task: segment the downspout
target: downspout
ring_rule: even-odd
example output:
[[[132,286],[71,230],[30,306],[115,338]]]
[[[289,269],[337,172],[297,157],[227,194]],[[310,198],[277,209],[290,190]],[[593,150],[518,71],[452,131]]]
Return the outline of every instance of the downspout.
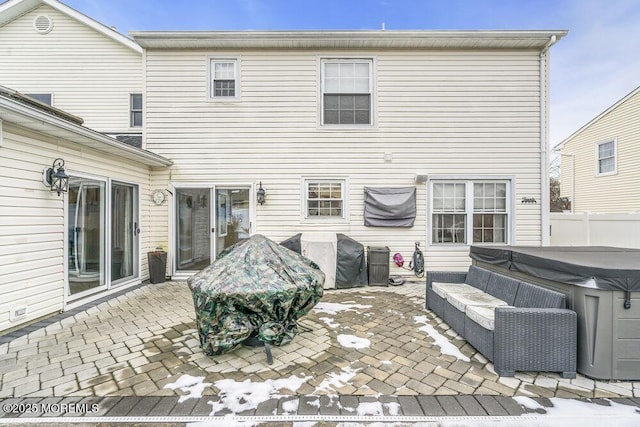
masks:
[[[548,59],[548,51],[551,46],[556,43],[557,37],[553,34],[542,49],[540,55],[540,143],[541,197],[541,201],[540,205],[541,211],[541,246],[549,246],[550,240],[550,199],[549,178],[548,173],[549,165],[547,145],[548,145],[548,122],[549,114],[548,107],[549,89],[548,82],[549,78]]]

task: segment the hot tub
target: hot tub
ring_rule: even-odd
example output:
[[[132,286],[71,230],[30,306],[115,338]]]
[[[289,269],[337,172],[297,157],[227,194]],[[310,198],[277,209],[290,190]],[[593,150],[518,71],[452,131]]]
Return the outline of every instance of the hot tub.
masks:
[[[597,379],[640,380],[640,250],[608,247],[560,247],[472,246],[469,252],[474,264],[564,293],[567,299],[568,308],[575,310],[578,317],[578,336],[577,371],[589,377]]]

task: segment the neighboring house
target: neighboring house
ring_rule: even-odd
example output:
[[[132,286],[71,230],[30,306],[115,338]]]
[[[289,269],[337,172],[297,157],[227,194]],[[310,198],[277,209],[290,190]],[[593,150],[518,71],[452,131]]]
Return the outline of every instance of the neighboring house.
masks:
[[[210,263],[220,251],[244,237],[257,232],[278,241],[300,232],[342,232],[368,246],[386,246],[409,257],[418,241],[424,251],[427,270],[467,269],[469,244],[547,245],[548,241],[548,48],[567,33],[563,31],[234,31],[228,32],[134,32],[133,39],[145,49],[145,147],[174,161],[172,168],[152,171],[152,187],[172,195],[169,202],[150,208],[154,219],[150,225],[153,240],[170,250],[170,275],[182,279]],[[417,189],[414,225],[402,228],[365,226],[365,188],[390,190],[401,188]],[[256,193],[261,187],[266,193],[264,204],[257,203]],[[407,272],[392,266],[391,274]],[[384,215],[393,216],[393,205]]]
[[[158,155],[123,143],[81,125],[82,120],[53,107],[46,106],[7,88],[0,87],[0,164],[3,168],[0,183],[0,332],[141,282],[149,276],[145,253],[156,248],[148,233],[150,224],[150,168],[162,168],[171,165],[171,161]],[[55,159],[62,159],[69,179],[68,193],[59,195],[43,184],[43,171],[52,167]]]
[[[141,146],[141,137],[143,125],[142,60],[142,50],[135,42],[112,29],[55,0],[10,0],[0,5],[0,84],[31,96],[40,101],[83,118],[85,126],[117,138],[132,145]]]
[[[561,195],[570,199],[573,212],[624,213],[640,211],[640,86],[557,145],[555,150],[559,151],[561,158]]]

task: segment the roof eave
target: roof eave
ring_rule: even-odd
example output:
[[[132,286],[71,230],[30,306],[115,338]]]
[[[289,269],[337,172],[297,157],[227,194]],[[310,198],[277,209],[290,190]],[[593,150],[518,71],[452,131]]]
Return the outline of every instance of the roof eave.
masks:
[[[329,30],[325,31],[134,31],[129,33],[139,45],[148,49],[197,48],[361,48],[457,48],[520,48],[543,49],[553,35],[558,40],[567,34],[567,30],[396,30],[390,31],[352,30],[340,31]]]
[[[158,154],[128,145],[94,130],[71,122],[29,105],[20,103],[6,97],[0,95],[0,108],[30,120],[33,126],[33,130],[40,132],[37,128],[44,124],[46,124],[52,128],[65,132],[66,135],[74,135],[78,139],[72,142],[92,148],[108,154],[113,154],[139,162],[148,166],[165,167],[173,165],[172,161]],[[29,128],[29,124],[19,123],[20,126]]]
[[[599,114],[588,122],[562,141],[553,147],[553,151],[559,151],[563,149],[565,144],[571,140],[584,131],[601,118],[609,113],[625,102],[630,98],[636,94],[640,92],[640,85],[633,90],[601,113]]]

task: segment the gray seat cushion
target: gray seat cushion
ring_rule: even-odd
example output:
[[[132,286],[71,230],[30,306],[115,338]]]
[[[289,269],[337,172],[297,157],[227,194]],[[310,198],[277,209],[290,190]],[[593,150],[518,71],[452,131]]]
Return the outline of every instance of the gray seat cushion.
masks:
[[[488,330],[495,330],[495,312],[496,306],[480,306],[468,305],[466,308],[466,316],[475,322],[479,325]]]
[[[451,292],[458,293],[482,293],[482,291],[474,287],[464,283],[453,283],[433,282],[431,286],[433,291],[439,296],[446,299],[447,294]]]
[[[447,302],[457,309],[462,312],[466,312],[466,308],[468,305],[493,307],[500,306],[505,306],[509,304],[491,295],[484,293],[453,293],[451,292],[447,294]]]

